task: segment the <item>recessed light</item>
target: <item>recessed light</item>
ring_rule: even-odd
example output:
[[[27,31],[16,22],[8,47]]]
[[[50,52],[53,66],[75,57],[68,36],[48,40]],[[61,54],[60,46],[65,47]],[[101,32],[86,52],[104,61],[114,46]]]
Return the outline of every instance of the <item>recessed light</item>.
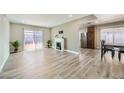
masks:
[[[74,16],[70,14],[69,17],[70,17]]]

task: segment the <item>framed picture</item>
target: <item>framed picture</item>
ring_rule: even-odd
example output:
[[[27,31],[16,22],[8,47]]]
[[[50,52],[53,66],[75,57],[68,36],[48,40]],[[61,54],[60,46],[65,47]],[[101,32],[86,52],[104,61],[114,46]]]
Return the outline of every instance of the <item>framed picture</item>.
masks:
[[[58,32],[60,33],[58,34],[63,34],[63,30],[62,30]]]

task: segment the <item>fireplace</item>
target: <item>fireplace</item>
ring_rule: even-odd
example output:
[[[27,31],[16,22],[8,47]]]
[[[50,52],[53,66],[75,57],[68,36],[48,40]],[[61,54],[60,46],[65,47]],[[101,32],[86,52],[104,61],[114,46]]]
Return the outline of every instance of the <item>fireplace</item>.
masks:
[[[57,50],[64,51],[64,38],[60,37],[59,38],[55,38],[55,47],[53,47]]]
[[[62,50],[61,49],[61,42],[56,42],[56,49]]]

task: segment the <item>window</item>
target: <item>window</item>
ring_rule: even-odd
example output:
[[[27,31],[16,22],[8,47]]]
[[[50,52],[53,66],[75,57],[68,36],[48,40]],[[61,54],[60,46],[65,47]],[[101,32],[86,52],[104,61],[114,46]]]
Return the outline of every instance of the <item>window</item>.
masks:
[[[42,39],[43,35],[42,37],[42,31],[36,31],[24,30],[24,50],[27,50],[38,49],[43,47],[43,37]]]
[[[101,40],[106,40],[104,41],[108,44],[124,44],[124,28],[109,28],[107,29],[102,29],[101,32]]]

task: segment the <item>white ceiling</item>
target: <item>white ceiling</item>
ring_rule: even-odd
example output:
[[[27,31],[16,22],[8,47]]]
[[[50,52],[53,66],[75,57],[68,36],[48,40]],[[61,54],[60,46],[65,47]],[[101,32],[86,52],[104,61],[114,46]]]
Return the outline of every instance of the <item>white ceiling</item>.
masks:
[[[26,24],[40,26],[47,27],[51,27],[59,25],[73,20],[83,17],[87,16],[87,14],[75,14],[71,15],[67,14],[7,14],[7,16],[10,21],[10,22],[17,23]]]
[[[53,27],[67,22],[81,18],[88,16],[90,16],[90,14],[71,14],[73,15],[67,14],[9,14],[5,15],[7,16],[10,21],[10,22],[14,23],[18,23],[32,25],[38,26],[49,27]],[[96,18],[94,22],[94,24],[100,24],[113,22],[120,21],[124,21],[124,14],[94,14],[94,15]],[[89,22],[91,20],[90,18]]]
[[[95,15],[97,18],[97,23],[99,24],[108,23],[120,21],[124,21],[124,14],[95,14]]]

